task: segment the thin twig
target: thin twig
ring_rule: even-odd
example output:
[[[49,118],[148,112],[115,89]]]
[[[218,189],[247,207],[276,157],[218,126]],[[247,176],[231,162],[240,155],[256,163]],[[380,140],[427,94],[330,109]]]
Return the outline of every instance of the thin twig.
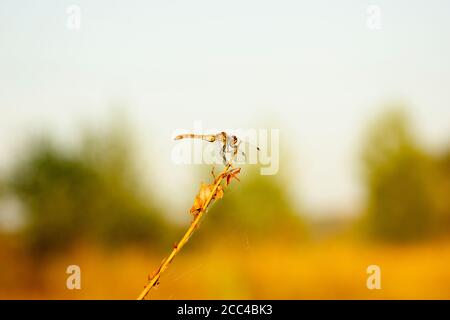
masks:
[[[172,251],[167,258],[163,260],[161,264],[154,274],[137,299],[138,300],[143,300],[148,294],[151,289],[156,286],[162,274],[167,268],[177,254],[186,243],[194,232],[200,221],[203,215],[206,211],[209,205],[213,199],[217,191],[223,180],[228,174],[228,170],[232,167],[231,160],[225,167],[222,173],[218,177],[213,188],[210,193],[200,210],[193,220],[189,228],[184,235],[180,241],[174,246]]]

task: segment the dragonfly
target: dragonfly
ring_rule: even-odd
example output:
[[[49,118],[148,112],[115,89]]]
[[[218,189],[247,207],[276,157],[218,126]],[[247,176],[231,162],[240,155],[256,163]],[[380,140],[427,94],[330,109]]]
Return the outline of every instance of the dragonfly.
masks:
[[[220,148],[220,154],[223,160],[223,164],[227,164],[227,155],[231,155],[231,159],[237,156],[238,153],[242,154],[245,158],[245,153],[239,149],[242,142],[251,146],[253,145],[240,139],[235,135],[231,135],[224,132],[220,132],[216,134],[194,134],[190,133],[177,135],[174,140],[189,139],[200,139],[211,143],[215,142],[219,144]],[[260,152],[260,147],[255,146],[256,150]]]

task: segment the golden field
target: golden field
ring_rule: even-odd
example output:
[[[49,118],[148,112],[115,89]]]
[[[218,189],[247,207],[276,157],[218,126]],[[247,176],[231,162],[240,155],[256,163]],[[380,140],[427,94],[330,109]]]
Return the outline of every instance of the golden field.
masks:
[[[450,241],[437,241],[412,245],[353,245],[344,240],[326,241],[314,244],[294,245],[281,242],[251,243],[235,240],[225,240],[195,248],[187,247],[174,261],[166,273],[162,276],[160,285],[150,292],[149,299],[450,299]],[[111,252],[96,250],[88,246],[78,246],[69,253],[54,257],[38,266],[33,266],[24,255],[7,256],[6,250],[1,253],[1,276],[3,285],[0,289],[0,299],[135,299],[143,288],[147,275],[153,272],[165,254],[134,248],[129,248]],[[67,290],[66,285],[66,267],[72,263],[81,267],[81,290]],[[380,265],[381,271],[381,290],[369,290],[366,286],[366,267],[372,264]]]

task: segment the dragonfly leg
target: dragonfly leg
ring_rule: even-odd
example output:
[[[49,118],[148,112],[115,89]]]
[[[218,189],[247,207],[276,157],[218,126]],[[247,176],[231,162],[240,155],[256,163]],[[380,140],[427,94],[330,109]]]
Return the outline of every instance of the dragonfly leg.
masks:
[[[223,164],[226,165],[227,165],[227,161],[226,154],[224,153],[222,153]]]
[[[239,151],[239,145],[234,145],[233,148],[233,155],[234,157],[239,153],[240,149]],[[240,153],[245,157],[245,154],[242,150]]]
[[[221,150],[221,155],[223,160],[223,164],[225,165],[227,164],[226,151],[226,144],[224,144]]]

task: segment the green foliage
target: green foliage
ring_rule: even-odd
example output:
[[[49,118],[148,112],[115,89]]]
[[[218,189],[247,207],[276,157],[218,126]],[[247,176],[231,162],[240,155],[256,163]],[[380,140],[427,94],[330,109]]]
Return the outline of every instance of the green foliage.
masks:
[[[430,158],[420,149],[415,141],[406,116],[401,111],[392,111],[382,116],[370,130],[363,152],[364,174],[368,191],[368,204],[366,222],[367,229],[372,236],[386,240],[410,240],[421,238],[430,233],[433,223],[433,205],[428,186],[428,174],[432,168]]]
[[[437,233],[450,234],[450,147],[444,152],[434,157],[434,170],[429,176],[430,181],[428,184],[430,190],[433,198],[434,208],[435,228]]]
[[[165,235],[169,229],[167,224],[161,217],[160,212],[153,207],[147,195],[140,190],[130,159],[129,140],[124,132],[117,128],[114,128],[105,136],[88,134],[83,141],[80,149],[73,152],[66,151],[53,145],[47,138],[34,144],[28,151],[23,162],[16,166],[10,180],[10,188],[24,203],[27,216],[27,225],[24,234],[31,249],[38,254],[49,252],[67,247],[78,241],[89,241],[111,246],[129,243],[139,243],[154,244],[165,240]]]

